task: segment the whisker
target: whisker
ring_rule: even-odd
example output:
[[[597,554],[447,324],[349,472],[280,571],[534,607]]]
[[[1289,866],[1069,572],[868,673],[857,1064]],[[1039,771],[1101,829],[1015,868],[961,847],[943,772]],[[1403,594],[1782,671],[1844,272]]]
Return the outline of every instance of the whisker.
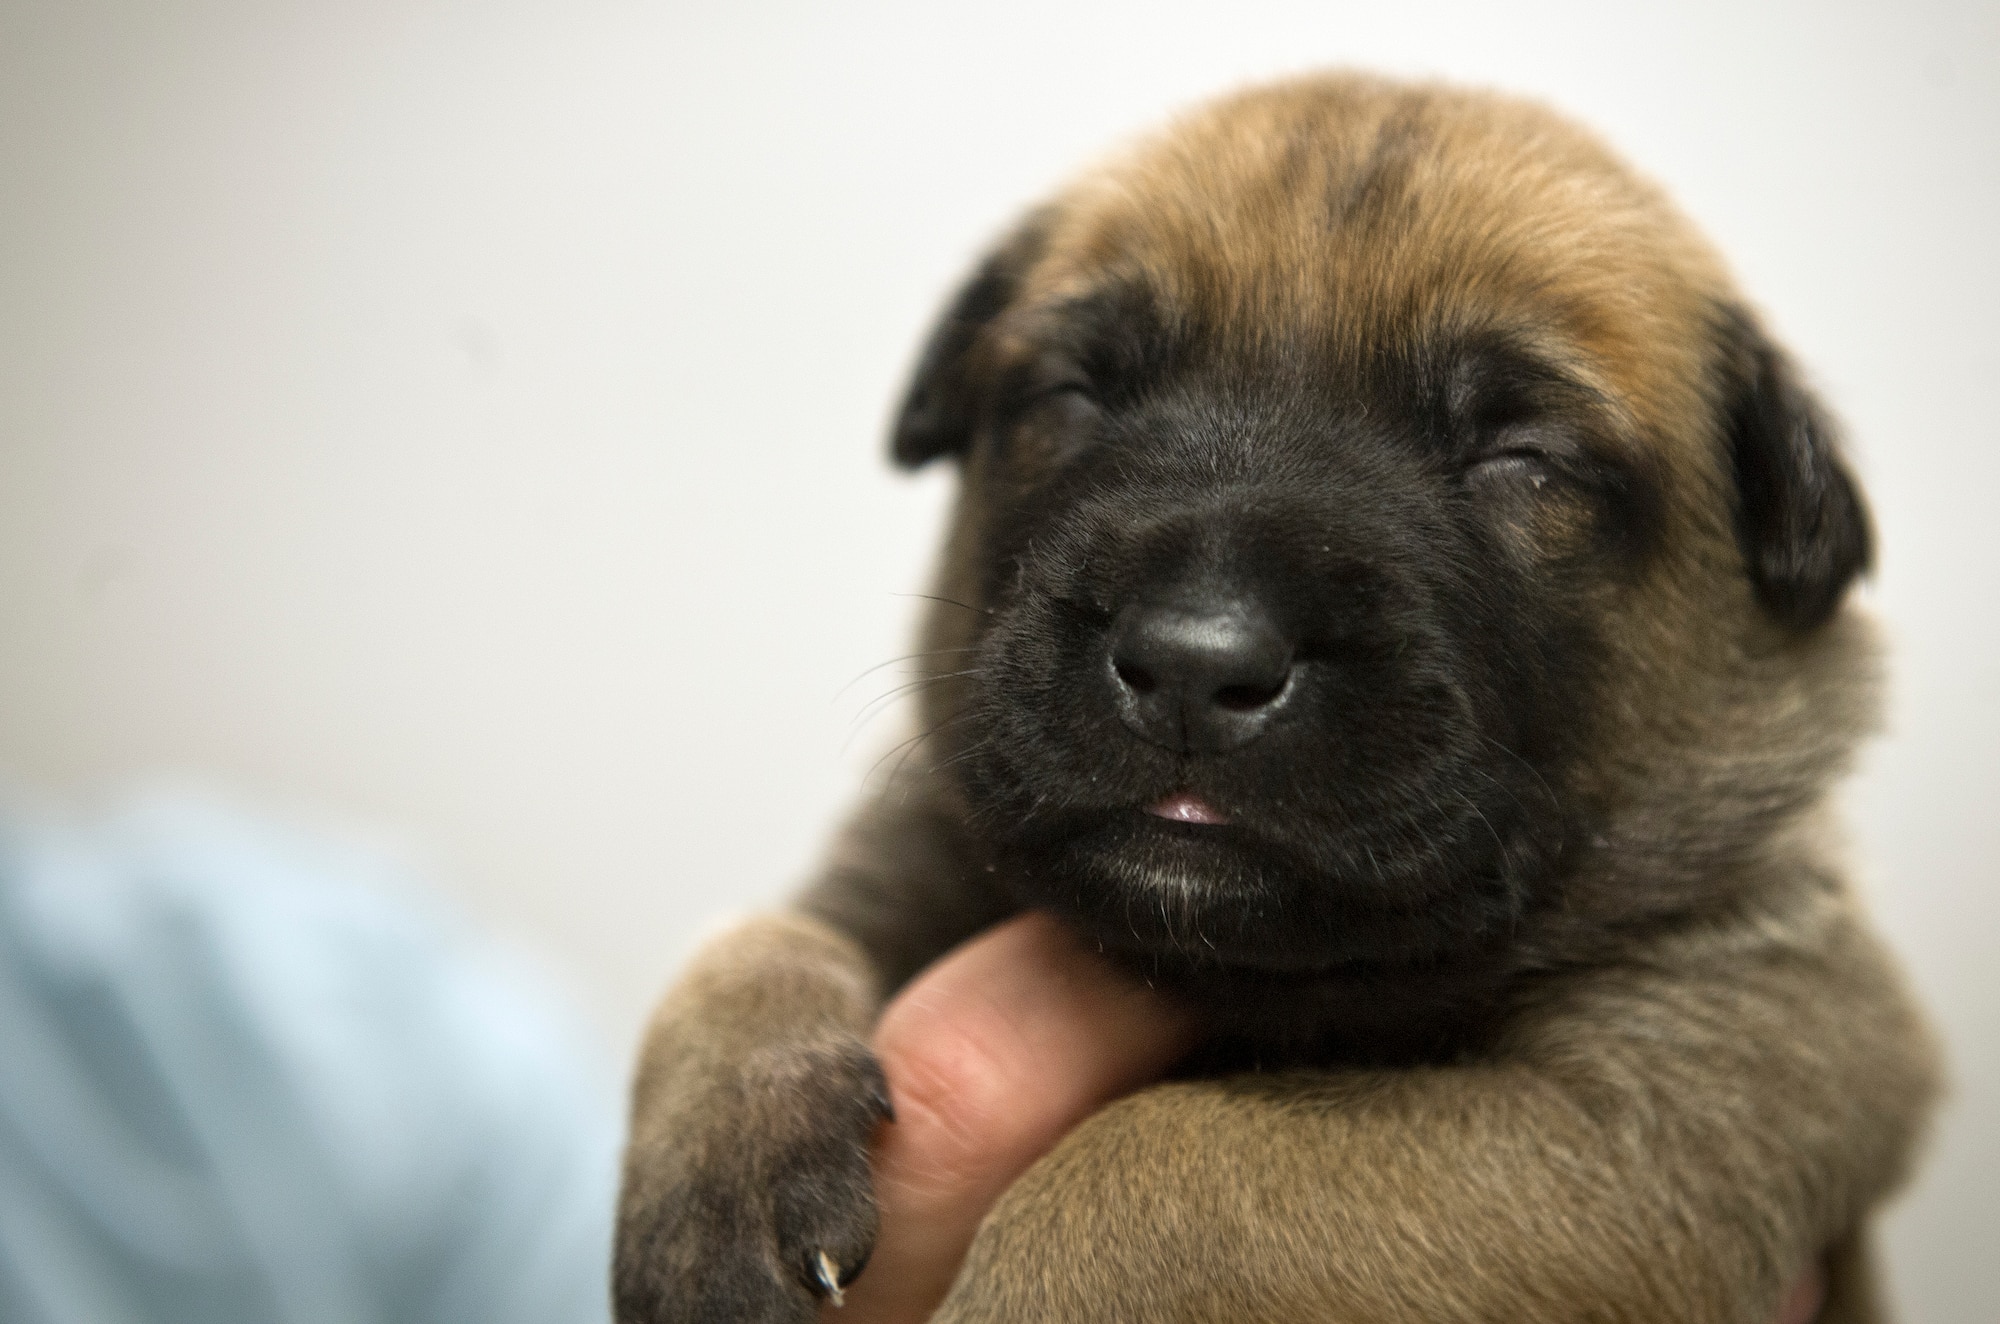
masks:
[[[1495,842],[1500,853],[1503,864],[1511,870],[1512,864],[1504,842],[1491,822],[1472,800],[1461,792],[1452,792],[1469,807],[1485,826]]]
[[[933,674],[924,674],[895,685],[865,702],[857,712],[853,720],[857,723],[863,723],[876,713],[880,707],[910,692],[951,677],[945,673]]]
[[[862,779],[864,784],[872,781],[882,764],[897,753],[915,745],[931,735],[933,731],[927,730],[918,733],[899,742],[881,755],[870,767]],[[896,768],[900,769],[901,765],[900,760]]]
[[[950,598],[931,594],[917,593],[896,593],[891,596],[912,599],[920,599],[957,607],[982,615],[992,615],[992,609],[979,607]]]
[[[941,678],[924,677],[896,687],[866,704],[850,719],[847,732],[840,745],[840,752],[844,754],[872,721],[894,706],[896,700],[912,692],[928,686]]]
[[[991,739],[984,737],[969,744],[946,759],[934,765],[934,771],[941,772],[954,768],[986,750],[992,743]],[[969,715],[962,711],[958,716]]]
[[[870,767],[862,779],[864,784],[872,781],[883,764],[900,752],[902,756],[889,774],[888,785],[893,785],[898,777],[905,762],[923,742],[953,725],[971,712],[972,704],[966,704],[929,728],[896,744],[882,754]]]
[[[959,671],[927,674],[897,685],[871,700],[858,711],[852,723],[854,731],[871,720],[896,700],[913,692],[944,681],[978,675],[976,668]]]
[[[832,701],[836,701],[862,679],[896,663],[913,661],[945,654],[971,652],[976,651],[977,645],[959,647],[932,649],[896,657],[870,667],[858,674],[840,687],[832,697]]]
[[[851,751],[856,741],[862,733],[862,728],[858,727],[842,740],[838,751],[844,756]]]
[[[1528,813],[1527,808],[1507,784],[1488,773],[1478,768],[1468,766],[1466,770],[1486,781],[1491,785],[1509,798],[1524,815]]]
[[[889,775],[889,784],[893,786],[900,779],[904,765],[921,748],[922,744],[956,722],[959,718],[968,714],[972,705],[968,704],[921,735],[917,741],[909,743]]]
[[[1540,786],[1555,812],[1561,815],[1562,807],[1560,799],[1536,768],[1523,757],[1501,742],[1483,733],[1474,733],[1522,765]]]

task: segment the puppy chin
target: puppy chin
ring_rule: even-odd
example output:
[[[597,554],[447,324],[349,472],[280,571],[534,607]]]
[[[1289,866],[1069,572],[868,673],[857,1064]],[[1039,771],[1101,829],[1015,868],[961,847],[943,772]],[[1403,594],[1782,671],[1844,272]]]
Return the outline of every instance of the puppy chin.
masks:
[[[1481,873],[1451,880],[1432,877],[1403,894],[1387,895],[1373,873],[1329,873],[1241,826],[1188,822],[1148,810],[1115,815],[1012,856],[1008,870],[1020,903],[1065,913],[1106,950],[1166,975],[1178,969],[1270,975],[1313,975],[1343,968],[1434,967],[1437,962],[1484,949],[1509,929],[1520,901],[1508,883]]]
[[[1022,903],[1064,913],[1109,953],[1137,959],[1145,968],[1230,968],[1305,971],[1324,967],[1328,956],[1327,933],[1310,917],[1313,909],[1298,888],[1300,875],[1259,859],[1231,829],[1134,811],[1013,859],[1009,870]]]

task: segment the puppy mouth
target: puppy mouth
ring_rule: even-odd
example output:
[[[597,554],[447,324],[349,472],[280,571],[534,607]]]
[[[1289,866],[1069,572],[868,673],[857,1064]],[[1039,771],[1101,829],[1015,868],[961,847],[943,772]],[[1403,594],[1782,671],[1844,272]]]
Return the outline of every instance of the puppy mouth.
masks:
[[[1177,823],[1206,826],[1228,826],[1231,821],[1227,815],[1191,791],[1182,790],[1171,793],[1145,808],[1145,812],[1154,817]]]

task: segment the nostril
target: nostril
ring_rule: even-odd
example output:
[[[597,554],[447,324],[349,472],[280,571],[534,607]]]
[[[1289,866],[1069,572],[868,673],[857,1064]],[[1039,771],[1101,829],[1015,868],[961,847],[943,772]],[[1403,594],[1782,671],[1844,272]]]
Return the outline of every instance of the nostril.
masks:
[[[1140,665],[1126,661],[1115,661],[1114,666],[1117,677],[1135,694],[1143,695],[1151,693],[1158,688],[1158,681],[1151,671]]]
[[[1258,684],[1235,684],[1222,687],[1214,693],[1213,700],[1217,706],[1234,712],[1252,712],[1267,706],[1277,699],[1283,691],[1289,678],[1289,670],[1285,676],[1272,683]]]

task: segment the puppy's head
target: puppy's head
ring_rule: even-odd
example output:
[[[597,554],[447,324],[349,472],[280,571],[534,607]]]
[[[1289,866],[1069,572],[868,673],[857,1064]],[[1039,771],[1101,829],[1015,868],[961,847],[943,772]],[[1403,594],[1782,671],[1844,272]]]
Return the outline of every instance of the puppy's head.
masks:
[[[1497,98],[1335,76],[1251,92],[1204,110],[1035,211],[974,275],[932,335],[894,432],[894,455],[912,467],[949,456],[963,467],[963,496],[930,643],[972,660],[929,697],[940,768],[1023,900],[1068,912],[1108,946],[1161,960],[1272,973],[1362,964],[1433,968],[1561,923],[1599,927],[1710,903],[1821,787],[1865,720],[1865,642],[1839,604],[1870,555],[1866,514],[1817,408],[1732,293],[1718,261],[1652,188],[1547,111]]]

